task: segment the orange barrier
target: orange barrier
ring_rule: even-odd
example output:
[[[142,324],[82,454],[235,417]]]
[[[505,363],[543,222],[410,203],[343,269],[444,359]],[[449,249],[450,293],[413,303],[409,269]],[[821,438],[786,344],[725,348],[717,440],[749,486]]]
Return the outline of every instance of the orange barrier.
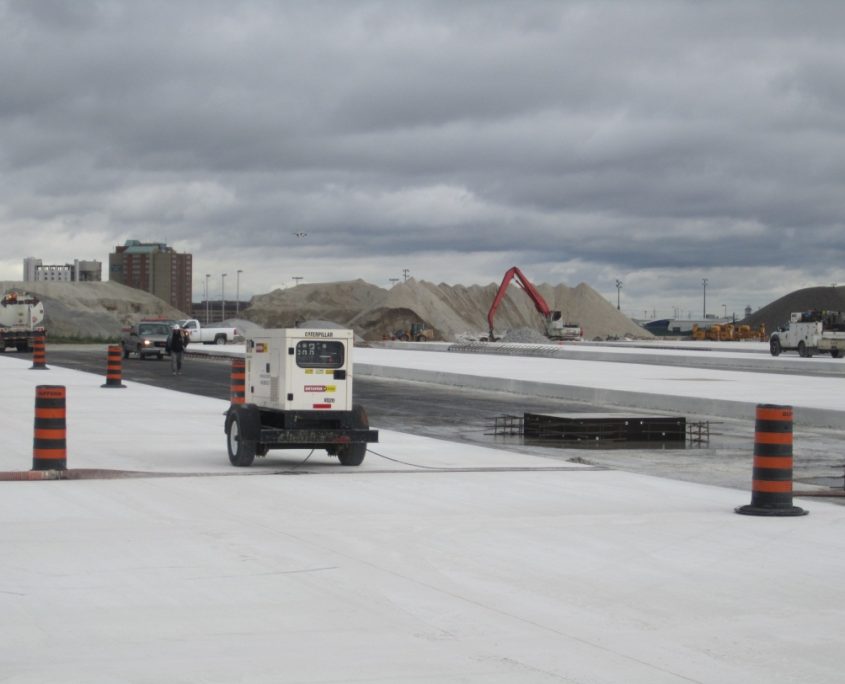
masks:
[[[120,345],[109,345],[107,355],[107,364],[106,383],[100,387],[122,388],[127,387],[122,384],[122,350]]]
[[[230,382],[231,404],[245,404],[245,359],[239,358],[232,359]]]
[[[32,470],[65,470],[67,462],[66,453],[66,386],[44,385],[36,386],[33,452],[33,463]]]
[[[791,406],[758,405],[756,409],[752,498],[750,505],[735,508],[736,513],[749,515],[772,516],[794,516],[807,515],[807,511],[793,505],[793,411]]]
[[[43,334],[36,334],[33,338],[32,344],[33,346],[33,364],[29,369],[41,369],[46,370],[50,369],[46,365],[46,349],[45,338]]]

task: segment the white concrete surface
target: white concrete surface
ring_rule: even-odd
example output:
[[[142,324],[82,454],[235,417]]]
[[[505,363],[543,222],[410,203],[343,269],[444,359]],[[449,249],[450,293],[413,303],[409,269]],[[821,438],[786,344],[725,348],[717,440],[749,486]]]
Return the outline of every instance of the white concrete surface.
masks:
[[[756,404],[793,405],[796,424],[837,428],[845,425],[845,386],[841,377],[796,376],[773,373],[758,373],[635,363],[616,363],[569,359],[479,354],[444,354],[410,350],[361,348],[354,350],[358,375],[401,378],[489,390],[497,390],[542,396],[689,414],[753,418]]]
[[[0,682],[17,684],[41,682],[499,682],[660,683],[841,682],[842,567],[845,562],[845,508],[811,501],[807,517],[773,519],[735,515],[732,508],[750,501],[739,491],[574,466],[558,470],[537,470],[549,460],[384,432],[376,451],[397,460],[387,461],[370,453],[361,469],[339,467],[321,453],[299,467],[304,454],[289,454],[243,472],[227,466],[222,425],[223,402],[127,383],[127,389],[102,389],[103,378],[67,370],[31,371],[23,360],[0,357],[0,428],[4,437],[2,468],[29,467],[35,384],[64,384],[68,394],[69,466],[115,467],[187,476],[93,481],[0,482]],[[489,470],[490,464],[519,470]]]

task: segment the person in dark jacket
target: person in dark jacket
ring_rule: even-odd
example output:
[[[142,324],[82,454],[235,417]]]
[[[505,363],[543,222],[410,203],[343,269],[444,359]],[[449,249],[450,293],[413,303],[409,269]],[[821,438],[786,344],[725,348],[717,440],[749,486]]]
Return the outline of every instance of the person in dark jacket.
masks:
[[[174,325],[172,329],[166,345],[166,350],[169,352],[171,361],[171,368],[173,375],[181,375],[183,355],[185,349],[187,345],[187,335],[185,331],[181,329],[178,325]]]

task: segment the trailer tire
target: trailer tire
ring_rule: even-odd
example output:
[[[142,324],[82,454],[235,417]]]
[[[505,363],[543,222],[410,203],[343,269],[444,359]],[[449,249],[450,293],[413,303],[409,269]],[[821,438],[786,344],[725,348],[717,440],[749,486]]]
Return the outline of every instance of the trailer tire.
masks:
[[[770,352],[772,356],[777,357],[781,352],[781,346],[778,338],[772,338],[770,341]]]
[[[225,430],[227,441],[227,447],[230,463],[237,467],[248,467],[252,465],[257,452],[257,440],[244,438],[252,432],[251,417],[246,412],[238,409],[233,409],[226,415]]]
[[[353,442],[339,448],[337,452],[338,458],[342,466],[359,466],[363,461],[365,457],[367,449],[367,442]],[[352,409],[352,427],[359,429],[369,429],[368,416],[364,406],[355,404]]]

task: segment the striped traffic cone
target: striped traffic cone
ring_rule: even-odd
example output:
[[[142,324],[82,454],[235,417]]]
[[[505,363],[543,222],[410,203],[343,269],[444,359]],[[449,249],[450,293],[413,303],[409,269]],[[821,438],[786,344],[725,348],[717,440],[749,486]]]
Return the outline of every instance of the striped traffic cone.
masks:
[[[117,388],[125,388],[126,386],[122,384],[122,348],[118,345],[109,345],[107,355],[107,366],[106,383],[100,387]]]
[[[245,404],[245,359],[239,358],[232,359],[230,382],[230,386],[231,404]]]
[[[33,348],[33,364],[29,369],[44,370],[50,370],[46,365],[46,349],[45,338],[43,334],[36,334],[33,338],[32,344]]]
[[[769,516],[798,516],[805,515],[809,512],[792,504],[793,481],[793,411],[791,406],[757,405],[756,411],[752,497],[750,504],[736,508],[735,512],[746,515]]]
[[[32,470],[65,470],[67,465],[66,448],[66,386],[40,385],[36,387],[33,450],[33,463]]]

